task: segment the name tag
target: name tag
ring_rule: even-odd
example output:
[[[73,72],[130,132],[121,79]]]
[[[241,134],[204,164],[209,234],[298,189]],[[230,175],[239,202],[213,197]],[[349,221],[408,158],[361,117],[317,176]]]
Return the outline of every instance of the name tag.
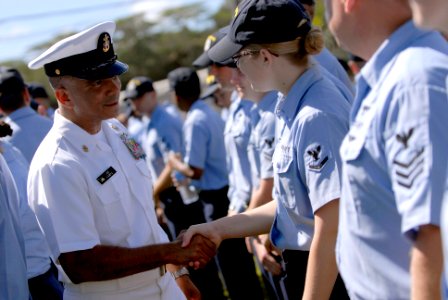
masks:
[[[108,180],[117,172],[113,167],[110,167],[98,177],[97,180],[100,184],[103,184]]]

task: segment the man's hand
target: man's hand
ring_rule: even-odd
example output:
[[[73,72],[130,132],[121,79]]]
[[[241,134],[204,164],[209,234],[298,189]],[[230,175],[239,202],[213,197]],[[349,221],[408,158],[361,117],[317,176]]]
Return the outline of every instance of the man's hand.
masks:
[[[270,251],[266,248],[265,244],[262,240],[258,239],[253,239],[253,246],[254,252],[257,257],[257,258],[261,263],[266,271],[270,272],[272,274],[277,276],[281,274],[282,272],[282,268],[281,264],[277,262],[275,258]]]
[[[189,239],[189,243],[185,246],[183,243],[182,233],[175,242],[182,248],[179,252],[179,260],[178,265],[188,265],[193,267],[196,269],[204,267],[216,254],[216,245],[210,240],[199,234],[197,234]]]

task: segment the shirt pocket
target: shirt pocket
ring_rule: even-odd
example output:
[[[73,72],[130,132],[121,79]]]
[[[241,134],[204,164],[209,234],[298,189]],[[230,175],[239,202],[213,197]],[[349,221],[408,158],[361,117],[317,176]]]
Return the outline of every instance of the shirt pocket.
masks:
[[[105,232],[101,232],[107,237],[109,236],[115,241],[124,239],[130,233],[130,228],[123,204],[122,194],[119,188],[119,176],[117,174],[104,183],[96,188],[95,192],[99,200],[99,204],[101,213],[98,216],[98,226],[103,228]]]
[[[287,208],[293,209],[296,207],[295,190],[295,184],[297,184],[297,179],[295,179],[294,168],[293,150],[292,146],[288,145],[281,144],[276,147],[273,156],[273,167],[274,173],[278,177],[275,183],[277,191],[276,194],[278,198],[277,200],[282,202]]]

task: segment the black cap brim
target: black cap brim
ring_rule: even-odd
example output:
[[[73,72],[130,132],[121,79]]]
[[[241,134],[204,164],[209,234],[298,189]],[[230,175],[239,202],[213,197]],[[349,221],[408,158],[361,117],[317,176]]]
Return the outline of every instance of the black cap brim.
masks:
[[[210,49],[208,51],[208,55],[210,59],[216,62],[224,64],[229,62],[229,60],[243,48],[243,45],[234,43],[230,39],[228,35],[223,38],[216,44]]]
[[[207,67],[213,64],[213,62],[208,55],[207,52],[203,52],[192,64],[195,68],[199,68],[198,69]]]
[[[119,61],[114,62],[103,66],[97,67],[93,69],[82,70],[76,74],[73,74],[72,76],[83,79],[90,80],[98,80],[105,79],[120,75],[124,73],[128,70],[128,65]]]

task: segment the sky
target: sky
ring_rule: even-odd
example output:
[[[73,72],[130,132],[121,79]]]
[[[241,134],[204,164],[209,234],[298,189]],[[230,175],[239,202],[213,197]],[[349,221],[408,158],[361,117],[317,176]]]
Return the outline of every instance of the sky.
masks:
[[[185,5],[191,3],[204,3],[205,7],[213,11],[218,9],[222,4],[224,0],[78,0],[74,1],[62,0],[18,0],[14,1],[0,0],[0,61],[13,60],[23,60],[27,62],[33,59],[37,54],[29,51],[32,46],[47,41],[60,34],[79,31],[83,30],[103,21],[112,20],[112,21],[138,13],[145,12],[145,16],[149,19],[155,19],[160,12],[168,8]]]

